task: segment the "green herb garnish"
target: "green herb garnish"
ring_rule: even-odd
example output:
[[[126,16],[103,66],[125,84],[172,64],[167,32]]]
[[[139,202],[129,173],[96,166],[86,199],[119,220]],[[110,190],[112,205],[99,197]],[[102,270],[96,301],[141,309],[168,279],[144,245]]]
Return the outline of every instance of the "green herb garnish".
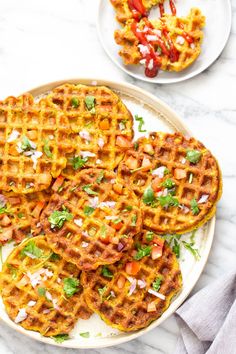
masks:
[[[106,292],[107,288],[105,285],[103,288],[98,288],[98,292],[101,298],[103,298],[104,293]]]
[[[88,161],[88,157],[82,158],[79,156],[76,157],[75,155],[71,160],[72,165],[74,170],[78,170],[80,168],[84,167],[87,161]]]
[[[59,334],[52,337],[54,339],[56,343],[60,343],[64,342],[64,341],[69,339],[69,335],[67,334]]]
[[[84,185],[82,188],[83,192],[84,191],[89,195],[97,195],[99,194],[91,189],[92,185],[93,184],[87,184],[89,185]]]
[[[49,144],[49,140],[47,139],[45,139],[44,144],[44,148],[43,146],[44,153],[45,153],[47,157],[52,158],[53,156],[52,152],[51,152]]]
[[[144,192],[142,201],[147,205],[152,205],[154,201],[155,203],[156,198],[155,197],[154,192],[151,186],[148,186]]]
[[[96,180],[96,183],[100,184],[102,181],[104,177],[104,172],[105,171],[101,170]]]
[[[199,162],[202,155],[202,153],[200,151],[196,150],[187,150],[186,155],[186,159],[190,162],[194,164],[198,163]]]
[[[180,256],[180,245],[176,239],[174,239],[174,243],[172,247],[172,249],[178,259]]]
[[[139,122],[138,127],[138,131],[141,132],[145,132],[147,131],[142,129],[142,128],[144,124],[144,120],[143,117],[139,117],[138,115],[135,115],[135,120]]]
[[[121,218],[117,218],[117,219],[111,221],[115,224],[117,224],[123,221],[122,220]]]
[[[133,258],[136,260],[139,260],[146,256],[149,256],[151,253],[151,246],[145,246],[147,247],[143,246],[145,247],[139,247],[137,252],[134,256]]]
[[[18,270],[13,266],[11,264],[7,263],[7,267],[9,270],[11,274],[13,280],[15,280],[17,277]]]
[[[168,208],[170,206],[178,206],[179,204],[178,199],[174,197],[170,194],[165,195],[167,196],[161,196],[156,199],[160,202],[160,204],[164,209],[164,207]]]
[[[91,114],[95,114],[96,113],[95,108],[95,103],[96,101],[94,96],[89,95],[85,97],[85,103],[86,107],[89,111]]]
[[[18,216],[20,219],[24,217],[24,213],[20,212],[19,214],[18,212]]]
[[[66,209],[65,210],[59,211],[55,211],[50,215],[48,219],[51,225],[51,227],[52,229],[56,227],[59,229],[63,226],[65,221],[69,221],[73,219],[73,215]]]
[[[187,250],[191,252],[195,259],[198,260],[200,259],[200,257],[199,253],[197,249],[193,248],[193,244],[191,243],[189,243],[185,241],[182,242],[184,246]]]
[[[170,189],[174,187],[175,185],[175,183],[172,179],[168,178],[162,183],[162,186],[168,189]]]
[[[193,215],[197,215],[199,212],[198,204],[195,198],[193,198],[190,202],[191,210],[193,214]]]
[[[128,205],[129,206],[127,206],[122,210],[123,212],[130,211],[134,208],[133,207]]]
[[[43,254],[43,251],[39,248],[38,248],[33,240],[30,240],[27,245],[23,248],[20,254],[23,256],[27,256],[33,259],[40,258],[42,258]]]
[[[138,142],[136,142],[135,141],[134,146],[135,151],[137,151],[139,146]]]
[[[63,289],[67,297],[72,297],[79,289],[78,290],[79,284],[79,280],[76,278],[64,278],[63,281],[63,285],[64,283]]]
[[[83,332],[78,334],[80,335],[80,336],[84,338],[89,338],[90,337],[90,333],[88,332]]]
[[[36,148],[34,143],[32,143],[25,135],[24,137],[23,135],[21,144],[20,148],[24,151],[27,151],[33,149],[35,149]]]
[[[72,107],[74,108],[78,108],[79,106],[79,99],[76,97],[72,97],[71,102]]]
[[[45,296],[46,292],[46,288],[42,287],[38,287],[37,291],[39,296],[42,296],[40,297]]]
[[[101,272],[101,274],[105,277],[109,278],[113,278],[113,273],[106,267],[108,266],[103,266]]]
[[[95,210],[95,209],[89,206],[85,206],[83,210],[85,215],[88,216],[90,216]]]
[[[61,257],[57,254],[56,253],[52,253],[50,257],[50,258],[51,261],[55,261],[60,260]]]
[[[155,291],[159,291],[159,290],[161,286],[162,281],[162,277],[160,276],[158,276],[152,284],[152,286]]]
[[[154,236],[153,237],[154,233],[155,232],[149,231],[147,231],[146,234],[146,239],[148,242],[152,241]]]
[[[136,226],[137,219],[137,215],[133,215],[131,219],[131,225],[132,227]]]

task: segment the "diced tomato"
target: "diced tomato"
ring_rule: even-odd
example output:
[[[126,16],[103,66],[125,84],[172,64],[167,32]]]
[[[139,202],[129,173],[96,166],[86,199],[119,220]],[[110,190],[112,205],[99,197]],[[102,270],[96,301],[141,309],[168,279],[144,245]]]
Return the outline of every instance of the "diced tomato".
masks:
[[[133,146],[131,145],[133,145],[131,141],[125,137],[121,135],[119,135],[118,137],[117,135],[116,141],[116,145],[122,148],[128,148]]]
[[[153,260],[157,259],[162,256],[162,247],[160,246],[153,246],[152,249],[151,253],[151,257]]]
[[[119,183],[115,183],[113,186],[113,190],[117,193],[121,195],[123,190],[123,185]]]
[[[63,183],[65,178],[62,176],[58,176],[54,183],[52,187],[52,190],[55,192],[57,192],[60,187],[61,187]]]
[[[132,156],[130,156],[125,162],[126,166],[131,170],[137,169],[138,167],[138,163],[137,159]]]
[[[155,312],[156,311],[156,307],[155,302],[152,302],[148,304],[147,308],[147,312]]]
[[[155,178],[152,182],[152,187],[154,191],[155,192],[159,192],[161,189],[161,178],[157,177],[155,177]]]
[[[21,204],[21,199],[18,197],[9,197],[8,199],[9,203],[13,206]]]
[[[117,286],[120,290],[121,289],[124,287],[126,280],[126,278],[122,275],[120,275],[117,281]]]
[[[174,177],[179,180],[182,179],[186,178],[187,174],[187,173],[186,171],[182,169],[176,168],[174,171]]]
[[[110,127],[109,121],[106,117],[106,119],[104,119],[101,121],[99,127],[100,125],[100,129],[104,130],[108,130]]]
[[[126,265],[125,270],[128,275],[135,275],[139,272],[140,268],[140,266],[139,262],[134,261],[126,263]]]
[[[149,153],[147,154],[153,155],[154,154],[154,150],[152,145],[150,144],[145,144],[143,147],[144,152]]]
[[[6,215],[4,215],[2,219],[0,221],[0,225],[6,227],[4,226],[9,226],[11,223],[11,219]]]
[[[148,159],[150,158],[144,157],[142,163],[142,168],[148,169],[152,167],[151,161]]]
[[[35,218],[39,218],[41,212],[45,204],[45,202],[41,201],[39,201],[35,207],[32,212],[32,216]]]
[[[34,130],[29,131],[27,133],[27,137],[32,140],[38,139],[37,138],[37,132]]]
[[[112,225],[115,230],[120,230],[122,228],[123,224],[123,222],[118,222],[120,223],[113,223],[113,225]]]
[[[7,241],[12,239],[13,233],[14,232],[10,229],[6,230],[5,230],[1,233],[0,234],[0,242],[3,243]]]

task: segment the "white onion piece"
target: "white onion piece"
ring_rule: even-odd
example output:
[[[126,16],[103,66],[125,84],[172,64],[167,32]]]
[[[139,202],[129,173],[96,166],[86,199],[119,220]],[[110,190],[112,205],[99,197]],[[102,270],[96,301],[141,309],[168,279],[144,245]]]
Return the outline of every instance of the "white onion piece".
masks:
[[[163,178],[164,176],[164,172],[166,168],[165,166],[160,166],[162,167],[159,167],[156,169],[152,171],[152,175],[155,175],[159,177],[159,178]]]
[[[148,292],[149,293],[163,300],[165,300],[166,297],[162,294],[158,292],[151,289],[149,289]]]
[[[209,196],[210,195],[203,194],[200,199],[199,198],[198,204],[202,204],[206,202],[208,200]]]

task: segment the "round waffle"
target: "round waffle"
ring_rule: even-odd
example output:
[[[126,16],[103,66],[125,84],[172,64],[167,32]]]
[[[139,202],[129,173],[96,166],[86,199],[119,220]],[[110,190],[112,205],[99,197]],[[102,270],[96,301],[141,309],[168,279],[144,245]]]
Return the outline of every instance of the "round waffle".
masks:
[[[174,71],[178,72],[184,70],[196,60],[201,51],[201,44],[203,37],[203,33],[202,29],[205,24],[205,19],[200,10],[196,8],[192,8],[188,16],[179,18],[174,15],[170,15],[164,14],[159,20],[148,20],[144,18],[137,22],[134,19],[128,20],[124,28],[115,31],[114,37],[117,44],[123,47],[119,53],[126,65],[132,65],[143,64],[152,72],[154,63],[150,56],[152,52],[156,55],[155,61],[159,69],[166,71]]]
[[[153,321],[160,317],[165,310],[169,307],[171,299],[178,293],[182,285],[181,274],[177,260],[175,255],[167,244],[159,237],[145,230],[136,238],[136,247],[126,253],[120,261],[115,264],[105,267],[99,267],[96,271],[83,272],[81,278],[84,289],[85,298],[88,305],[94,312],[98,313],[105,322],[113,327],[123,331],[133,331],[147,326]]]
[[[53,195],[47,207],[41,217],[41,221],[49,243],[53,250],[67,260],[75,264],[81,269],[85,270],[97,268],[101,264],[106,264],[113,263],[121,258],[122,252],[131,247],[133,241],[132,237],[140,231],[142,223],[142,215],[138,205],[138,201],[134,193],[124,186],[123,181],[118,180],[113,172],[109,172],[99,169],[88,169],[80,172],[74,176],[74,182],[67,183],[61,192]],[[66,215],[62,224],[56,223],[55,217],[62,214]]]
[[[66,123],[62,113],[46,105],[43,99],[39,105],[34,102],[34,98],[29,93],[16,98],[10,97],[5,100],[0,102],[0,183],[0,189],[6,191],[12,190],[16,193],[30,193],[48,188],[53,178],[57,177],[65,166],[67,161],[65,155],[66,151],[71,151],[70,127]]]
[[[76,85],[72,84],[65,84],[56,88],[43,99],[51,106],[55,109],[62,111],[73,132],[71,139],[72,143],[73,151],[67,155],[68,162],[67,167],[62,174],[68,176],[75,173],[75,171],[83,167],[87,168],[96,166],[112,170],[116,167],[123,157],[125,150],[132,146],[133,130],[133,119],[131,114],[118,95],[108,88],[104,86],[88,86],[80,84]]]
[[[119,176],[125,180],[130,186],[141,201],[141,207],[143,214],[143,225],[162,234],[169,233],[176,233],[181,234],[192,230],[200,226],[210,219],[214,214],[216,210],[216,204],[221,195],[222,189],[222,181],[220,169],[216,160],[209,150],[206,149],[203,144],[192,137],[188,139],[179,133],[172,134],[166,133],[151,133],[148,138],[141,138],[136,142],[137,150],[132,150],[128,151],[118,170]]]
[[[14,249],[7,259],[0,274],[0,287],[1,293],[6,310],[9,316],[14,322],[18,323],[25,329],[36,331],[45,336],[52,336],[69,333],[79,318],[86,319],[90,317],[91,313],[84,300],[83,289],[80,283],[80,271],[72,264],[67,262],[53,252],[48,245],[44,236],[39,236],[22,243]]]

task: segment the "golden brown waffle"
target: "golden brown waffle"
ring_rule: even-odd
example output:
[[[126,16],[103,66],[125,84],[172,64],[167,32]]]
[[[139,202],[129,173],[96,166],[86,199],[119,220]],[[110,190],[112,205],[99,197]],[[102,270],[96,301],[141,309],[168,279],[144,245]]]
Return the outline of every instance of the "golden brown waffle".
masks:
[[[24,195],[20,194],[16,194],[12,192],[5,192],[2,194],[0,194],[0,245],[13,240],[17,243],[21,242],[25,238],[30,235],[35,236],[41,232],[42,228],[40,222],[40,216],[43,210],[46,206],[50,198],[51,194],[50,189],[45,191],[37,192]]]
[[[138,145],[137,151],[133,150],[128,151],[118,170],[119,176],[125,180],[130,186],[141,201],[140,205],[143,213],[143,225],[162,234],[169,233],[177,233],[179,234],[190,231],[200,226],[210,219],[214,214],[216,210],[216,204],[221,195],[222,189],[222,182],[221,173],[217,162],[213,155],[200,142],[193,138],[187,138],[179,133],[172,134],[164,133],[151,133],[148,138],[140,138],[137,143]],[[200,152],[199,160],[194,163],[189,161],[197,157]]]
[[[192,8],[188,16],[179,18],[173,15],[169,15],[165,14],[161,19],[148,21],[144,19],[137,23],[138,30],[149,35],[152,39],[148,41],[150,45],[157,54],[157,58],[160,63],[160,69],[166,71],[182,71],[192,64],[197,58],[201,51],[201,44],[203,37],[203,33],[202,29],[205,24],[205,19],[200,10],[196,8]],[[144,59],[142,51],[147,50],[148,47],[142,44],[132,30],[132,27],[135,20],[128,20],[124,28],[120,30],[116,30],[114,36],[116,43],[122,47],[119,53],[126,65],[135,65],[140,64],[140,60]],[[164,44],[165,51],[170,52],[169,57],[160,46],[160,41]],[[173,51],[170,46],[170,40],[174,48],[174,54],[177,50],[177,55],[173,55]],[[147,33],[147,23],[150,28]],[[158,42],[157,38],[161,39]],[[167,31],[168,35],[165,34]]]
[[[75,171],[83,167],[102,167],[112,171],[118,164],[123,157],[124,151],[132,145],[133,131],[133,120],[132,115],[121,100],[119,96],[110,89],[104,86],[92,86],[68,84],[64,84],[54,89],[44,100],[47,104],[57,110],[61,110],[64,114],[64,117],[70,125],[73,132],[71,139],[71,146],[73,151],[67,155],[68,161],[67,167],[62,174],[68,176],[73,175]],[[94,98],[94,105],[88,106],[86,104],[88,96]]]
[[[65,259],[75,264],[81,269],[87,270],[96,268],[101,264],[106,264],[113,263],[121,258],[122,252],[131,247],[133,241],[132,237],[140,231],[142,224],[142,215],[138,205],[138,201],[134,193],[124,186],[123,182],[116,179],[116,175],[112,172],[96,169],[88,169],[80,172],[74,177],[74,182],[65,185],[65,188],[60,193],[53,195],[41,218],[41,222],[49,243],[55,252],[59,254]],[[66,222],[58,227],[53,225],[51,219],[57,210],[63,214],[63,208],[71,215]]]
[[[110,0],[116,12],[116,18],[119,23],[124,24],[128,21],[127,20],[134,18],[134,14],[132,11],[129,6],[128,0]],[[156,5],[164,2],[164,0],[143,0],[142,3],[147,12],[148,11],[154,6]]]
[[[0,103],[0,189],[6,191],[13,191],[17,193],[30,193],[46,189],[50,184],[53,177],[57,177],[66,165],[65,153],[71,149],[70,128],[66,123],[62,113],[57,111],[51,107],[48,107],[43,100],[40,105],[35,104],[33,97],[29,93],[16,98],[10,97]]]
[[[113,327],[123,331],[133,331],[147,326],[153,321],[160,317],[165,310],[169,307],[171,299],[178,293],[182,285],[181,274],[179,266],[175,255],[167,244],[161,239],[153,234],[143,231],[136,239],[136,246],[138,243],[139,252],[135,248],[123,256],[120,262],[110,265],[105,268],[99,267],[96,271],[83,272],[81,278],[84,289],[85,298],[88,305],[94,312],[98,313],[105,322]],[[152,236],[152,241],[147,241],[147,238]],[[159,250],[159,257],[156,251],[157,247]],[[141,259],[137,260],[141,255],[143,256]],[[146,252],[146,256],[141,252]],[[143,251],[140,252],[141,247]]]
[[[52,336],[69,333],[79,318],[86,319],[90,317],[91,313],[84,300],[83,289],[79,283],[80,279],[80,271],[72,264],[55,255],[48,245],[44,236],[37,236],[39,237],[27,240],[14,249],[7,259],[0,274],[0,289],[6,311],[11,319],[26,329],[36,331],[45,336]],[[76,281],[75,294],[64,292],[65,280],[72,277]]]

